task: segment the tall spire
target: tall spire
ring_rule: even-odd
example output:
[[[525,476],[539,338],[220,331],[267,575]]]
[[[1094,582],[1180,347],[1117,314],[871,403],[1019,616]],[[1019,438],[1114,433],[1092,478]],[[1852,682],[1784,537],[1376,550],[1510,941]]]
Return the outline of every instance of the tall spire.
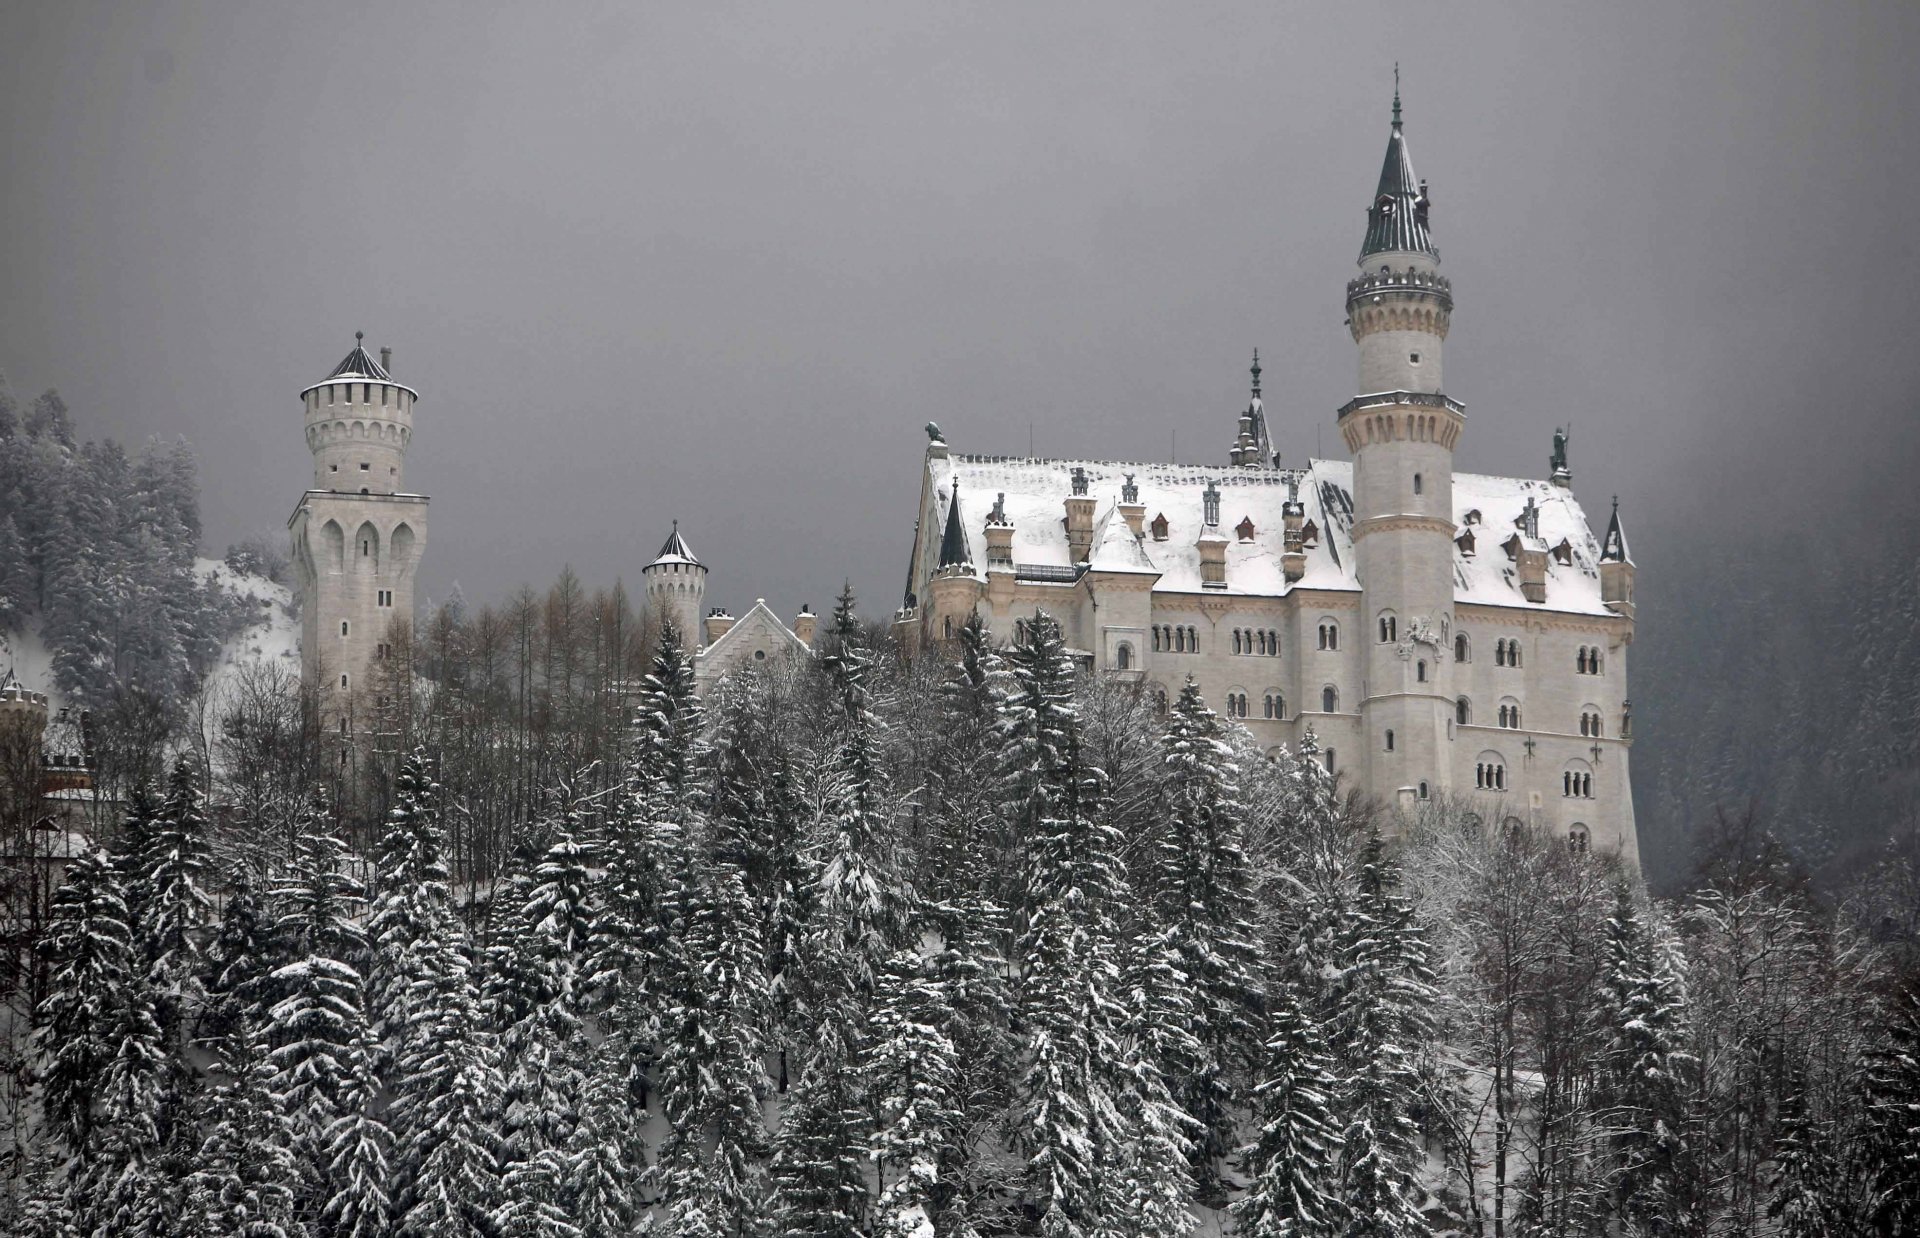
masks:
[[[958,495],[958,481],[954,485],[946,520],[937,567],[941,569],[956,568],[971,568],[971,562],[961,517]]]
[[[1612,513],[1602,545],[1600,562],[1631,562],[1619,517],[1619,502],[1617,494],[1613,499]]]
[[[1261,395],[1261,378],[1262,368],[1259,362],[1259,355],[1256,347],[1253,352],[1252,364],[1250,370],[1252,380],[1251,393],[1254,400],[1258,401]]]
[[[1398,69],[1396,65],[1390,138],[1375,196],[1368,209],[1368,227],[1361,254],[1362,261],[1371,254],[1385,252],[1417,252],[1439,257],[1428,227],[1429,201],[1425,185],[1413,172],[1404,135]]]

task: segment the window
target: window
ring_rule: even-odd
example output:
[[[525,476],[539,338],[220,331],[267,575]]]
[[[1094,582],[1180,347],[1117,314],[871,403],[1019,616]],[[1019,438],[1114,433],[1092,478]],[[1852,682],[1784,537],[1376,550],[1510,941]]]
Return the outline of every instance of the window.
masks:
[[[1015,644],[1023,646],[1027,643],[1026,625],[1024,619],[1017,619],[1014,626],[1015,636]]]
[[[1471,705],[1468,697],[1463,696],[1456,699],[1455,706],[1455,713],[1456,723],[1463,726],[1471,724]]]
[[[1227,697],[1228,711],[1229,716],[1238,719],[1244,719],[1247,715],[1247,697],[1244,693],[1230,692]]]
[[[951,616],[943,618],[943,638],[949,640],[953,639],[953,622]]]
[[[1597,648],[1581,646],[1578,651],[1576,661],[1577,673],[1593,675],[1601,674],[1601,651]]]
[[[1151,650],[1154,652],[1162,652],[1161,637],[1161,629],[1159,625],[1154,625],[1151,629]]]
[[[1584,855],[1588,853],[1590,841],[1590,836],[1588,828],[1585,824],[1576,822],[1569,827],[1568,836],[1568,844],[1570,852],[1575,855]]]
[[[1265,633],[1267,639],[1266,652],[1268,656],[1278,657],[1280,651],[1277,631],[1269,630]]]
[[[340,634],[343,638],[348,636],[350,629],[348,620],[342,620],[340,626]]]
[[[1338,651],[1338,625],[1329,621],[1324,621],[1319,624],[1318,631],[1318,649],[1325,651]]]
[[[1418,798],[1423,801],[1429,800],[1429,784],[1423,780],[1418,785]]]
[[[1282,694],[1275,692],[1270,692],[1264,696],[1264,716],[1269,719],[1278,720],[1285,719],[1285,706]]]
[[[1324,759],[1325,770],[1330,774],[1335,773],[1336,754],[1334,749],[1330,747],[1325,750]]]
[[[1496,641],[1496,666],[1517,668],[1521,666],[1521,651],[1520,642],[1516,639],[1503,639]]]
[[[766,658],[766,651],[763,649],[758,649],[754,651],[754,657],[756,661],[764,661]]]
[[[345,735],[348,733],[348,720],[343,717],[338,721],[338,730],[340,734]],[[344,765],[344,753],[342,762]]]
[[[1416,472],[1413,476],[1413,492],[1416,496],[1423,494],[1422,475]]]
[[[1467,636],[1463,633],[1456,635],[1454,643],[1454,658],[1457,663],[1465,663],[1470,661],[1470,648]]]
[[[1499,709],[1499,727],[1510,729],[1519,729],[1521,725],[1521,709],[1517,703],[1502,703]]]
[[[1394,643],[1397,639],[1397,620],[1392,614],[1384,614],[1378,619],[1379,629],[1379,642],[1384,643]]]
[[[1242,635],[1240,629],[1234,629],[1231,636],[1232,642],[1232,650],[1235,655],[1242,653]]]
[[[1186,632],[1188,630],[1184,627],[1179,627],[1175,629],[1176,644],[1176,652],[1187,652]]]
[[[1410,363],[1415,364],[1419,364],[1421,359],[1420,353],[1416,352],[1412,352],[1410,355]]]
[[[391,646],[387,643],[379,643],[376,647],[376,660],[386,660],[390,657]]]
[[[1582,712],[1580,716],[1580,733],[1583,737],[1598,738],[1603,737],[1602,717],[1597,711],[1589,709]]]
[[[1395,749],[1395,738],[1394,731],[1389,728],[1384,733],[1384,750],[1392,753]]]
[[[1427,663],[1423,660],[1418,660],[1416,664],[1416,678],[1417,682],[1423,683],[1427,681]]]
[[[1483,754],[1476,765],[1476,788],[1480,790],[1495,791],[1505,791],[1506,787],[1504,759],[1492,754]]]
[[[1116,668],[1122,671],[1132,670],[1133,654],[1130,643],[1121,642],[1116,649]]]
[[[1325,686],[1322,693],[1322,712],[1329,713],[1337,713],[1338,705],[1338,699],[1337,690],[1332,686]]]
[[[370,555],[370,539],[362,539],[362,551],[363,557]]]
[[[338,464],[333,464],[329,466],[330,472],[337,473],[338,471]]]
[[[349,686],[349,676],[344,673],[340,677],[340,687],[344,689]]]
[[[1592,774],[1581,766],[1570,768],[1563,772],[1563,798],[1593,798],[1592,781]]]
[[[362,462],[359,466],[359,470],[365,472],[370,471],[370,464],[366,462]]]

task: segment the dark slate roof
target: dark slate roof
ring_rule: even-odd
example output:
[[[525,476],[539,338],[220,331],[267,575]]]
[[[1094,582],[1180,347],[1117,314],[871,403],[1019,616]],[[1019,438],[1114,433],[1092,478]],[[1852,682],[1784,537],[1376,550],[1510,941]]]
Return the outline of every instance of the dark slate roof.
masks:
[[[1391,132],[1382,171],[1374,199],[1368,209],[1368,226],[1360,256],[1362,260],[1376,252],[1418,252],[1438,257],[1438,252],[1432,241],[1420,183],[1412,168],[1402,127],[1399,96],[1396,88]]]
[[[1600,562],[1630,562],[1630,556],[1622,529],[1618,511],[1617,495],[1614,500],[1612,513],[1606,533],[1603,539],[1600,557]]]
[[[358,377],[391,382],[391,376],[360,344],[364,334],[356,332],[356,346],[330,373],[327,378]]]
[[[971,561],[967,547],[967,541],[962,524],[956,486],[953,498],[950,502],[941,544],[940,555],[937,566],[943,568],[954,566],[971,566]]]
[[[676,519],[669,537],[663,545],[654,562],[671,561],[677,559],[696,564],[700,563],[679,531]]]

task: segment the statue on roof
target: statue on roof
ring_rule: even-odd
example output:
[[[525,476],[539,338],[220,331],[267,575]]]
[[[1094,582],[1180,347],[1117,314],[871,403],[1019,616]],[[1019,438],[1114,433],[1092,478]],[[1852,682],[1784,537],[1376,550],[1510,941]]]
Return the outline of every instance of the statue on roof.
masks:
[[[944,439],[940,428],[936,422],[930,421],[925,425],[925,430],[931,443],[944,443]]]
[[[1567,429],[1556,427],[1553,438],[1553,449],[1550,459],[1550,470],[1553,475],[1563,475],[1569,473],[1567,454],[1569,437]]]

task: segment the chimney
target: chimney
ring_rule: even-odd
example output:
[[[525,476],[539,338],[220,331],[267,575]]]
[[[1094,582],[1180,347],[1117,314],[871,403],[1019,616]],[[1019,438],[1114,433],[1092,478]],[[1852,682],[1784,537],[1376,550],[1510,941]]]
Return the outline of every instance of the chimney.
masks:
[[[737,621],[723,608],[714,608],[705,621],[705,644],[710,647],[731,629]]]
[[[392,348],[384,346],[380,349],[381,366],[390,376],[392,372]]]
[[[817,617],[804,604],[795,621],[793,628],[794,633],[805,646],[813,647],[817,623]]]

